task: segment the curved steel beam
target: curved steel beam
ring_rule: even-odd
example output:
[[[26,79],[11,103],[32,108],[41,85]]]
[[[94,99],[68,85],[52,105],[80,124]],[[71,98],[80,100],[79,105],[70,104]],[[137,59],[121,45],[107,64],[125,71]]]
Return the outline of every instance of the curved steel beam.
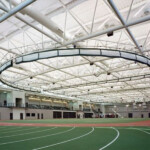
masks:
[[[147,57],[134,53],[124,51],[114,50],[106,49],[88,48],[71,48],[67,49],[59,49],[49,50],[38,52],[31,53],[24,55],[22,55],[16,58],[15,61],[16,64],[27,62],[30,62],[42,59],[52,58],[57,57],[77,56],[95,56],[100,57],[98,56],[106,57],[117,58],[121,58],[129,60],[138,62],[150,66],[150,59]],[[1,68],[0,70],[1,72]]]
[[[0,74],[5,70],[13,66],[13,63],[20,64],[20,63],[31,62],[42,59],[52,58],[57,57],[78,56],[98,56],[114,58],[122,58],[124,59],[133,61],[148,65],[150,68],[150,59],[144,56],[139,55],[135,53],[132,53],[123,51],[104,49],[86,48],[79,48],[73,49],[75,48],[72,48],[68,49],[59,49],[49,50],[38,52],[31,53],[19,56],[16,58],[12,60],[10,60],[4,63],[0,66]],[[35,88],[26,87],[21,87],[20,85],[9,83],[11,82],[4,80],[1,76],[1,79],[0,79],[3,83],[13,87],[15,88],[32,91],[40,91]]]

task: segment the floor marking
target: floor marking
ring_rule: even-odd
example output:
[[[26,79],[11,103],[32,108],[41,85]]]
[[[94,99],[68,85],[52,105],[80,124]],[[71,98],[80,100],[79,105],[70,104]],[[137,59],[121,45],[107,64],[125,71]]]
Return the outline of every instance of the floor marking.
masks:
[[[141,128],[144,130],[150,130],[150,129],[145,129]]]
[[[52,130],[53,128],[49,129],[47,129],[40,131],[30,132],[22,134],[17,134],[9,136],[4,136],[0,137],[1,138],[14,137],[14,136],[23,135],[34,133],[44,132],[45,131]],[[37,129],[37,128],[41,128],[39,127],[33,127]],[[54,128],[56,128],[55,126]]]
[[[102,150],[114,143],[118,138],[120,134],[118,130],[116,128],[112,127],[110,128],[114,129],[117,133],[117,136],[109,143],[103,147],[98,150]]]
[[[74,127],[70,129],[65,131],[52,134],[38,137],[32,138],[21,140],[9,142],[4,143],[0,143],[0,145],[3,145],[17,143],[27,141],[37,139],[43,138],[56,135],[62,134],[70,131],[76,128]]]
[[[131,128],[119,128],[122,129],[129,129],[130,130],[135,129],[146,130],[150,130],[150,128],[133,128],[129,127]]]
[[[150,134],[150,132],[145,131],[138,128],[128,128],[130,129],[137,130],[145,133]]]
[[[6,128],[6,126],[0,126],[0,129]]]
[[[17,130],[5,132],[1,132],[4,133],[9,133],[21,131],[30,130],[34,128],[29,128],[31,129],[27,129]],[[38,127],[33,127],[36,128]],[[22,126],[21,128],[23,128]],[[13,129],[12,128],[12,130],[13,130]]]
[[[112,129],[112,127],[94,127],[97,128],[103,128]]]
[[[11,130],[16,129],[20,128],[19,129],[24,127],[16,127],[14,128],[8,129],[0,130],[1,133],[4,133],[2,132],[1,131],[7,131],[6,130],[8,131]]]
[[[51,147],[62,144],[72,141],[79,139],[86,136],[90,134],[94,131],[94,128],[92,126],[92,130],[89,132],[80,136],[73,138],[69,140],[64,141],[57,143],[49,145],[42,147],[33,149],[33,150],[37,150],[44,149],[50,147]]]

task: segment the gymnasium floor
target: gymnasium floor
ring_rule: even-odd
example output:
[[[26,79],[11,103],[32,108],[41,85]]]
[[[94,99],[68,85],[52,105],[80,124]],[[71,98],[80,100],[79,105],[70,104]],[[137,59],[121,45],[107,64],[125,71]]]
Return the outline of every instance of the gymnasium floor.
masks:
[[[56,119],[54,120],[34,120],[10,121],[6,121],[0,122],[0,150],[37,150],[41,149],[52,150],[104,150],[102,149],[109,150],[150,150],[150,128],[149,124],[150,120],[146,119],[61,119]],[[138,126],[127,126],[131,123],[143,123],[147,122],[147,125],[145,124]],[[118,127],[111,127],[112,123],[117,124],[127,124],[123,127],[116,126]],[[97,127],[99,126],[88,126],[89,124],[98,125],[102,125],[107,124],[107,127],[103,126]],[[79,125],[83,124],[86,126],[84,127],[71,126],[74,124]],[[51,127],[45,127],[40,125],[43,124],[47,125],[51,124]],[[69,124],[69,127],[64,127],[63,124]]]

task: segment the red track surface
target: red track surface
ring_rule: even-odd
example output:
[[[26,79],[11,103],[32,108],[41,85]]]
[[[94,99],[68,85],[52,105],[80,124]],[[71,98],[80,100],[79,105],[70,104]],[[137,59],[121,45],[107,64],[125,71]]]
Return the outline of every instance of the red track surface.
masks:
[[[49,127],[53,126],[62,127],[70,127],[74,126],[79,127],[92,127],[90,126],[95,127],[112,127],[112,126],[116,127],[120,127],[135,126],[150,126],[150,120],[146,120],[148,121],[142,121],[127,123],[108,123],[102,124],[104,123],[100,124],[49,124],[33,123],[12,123],[0,122],[0,126],[34,126]]]

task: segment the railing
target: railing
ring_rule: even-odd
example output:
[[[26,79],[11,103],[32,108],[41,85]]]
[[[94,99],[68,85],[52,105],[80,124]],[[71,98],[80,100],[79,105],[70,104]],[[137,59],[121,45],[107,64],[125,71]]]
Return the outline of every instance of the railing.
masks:
[[[0,107],[15,108],[13,107],[20,108],[25,108],[25,105],[23,104],[17,104],[17,105],[14,103],[9,103],[3,104],[5,103],[0,103]]]
[[[83,108],[83,112],[90,112],[99,113],[98,110],[87,108]]]
[[[91,109],[85,108],[83,108],[83,111],[87,112],[91,112]]]
[[[41,105],[35,104],[26,104],[28,103],[24,104],[18,104],[16,105],[15,103],[11,103],[3,104],[5,103],[0,103],[0,107],[11,108],[24,108],[37,109],[41,109],[56,110],[70,110],[70,109],[66,107],[56,106]]]

